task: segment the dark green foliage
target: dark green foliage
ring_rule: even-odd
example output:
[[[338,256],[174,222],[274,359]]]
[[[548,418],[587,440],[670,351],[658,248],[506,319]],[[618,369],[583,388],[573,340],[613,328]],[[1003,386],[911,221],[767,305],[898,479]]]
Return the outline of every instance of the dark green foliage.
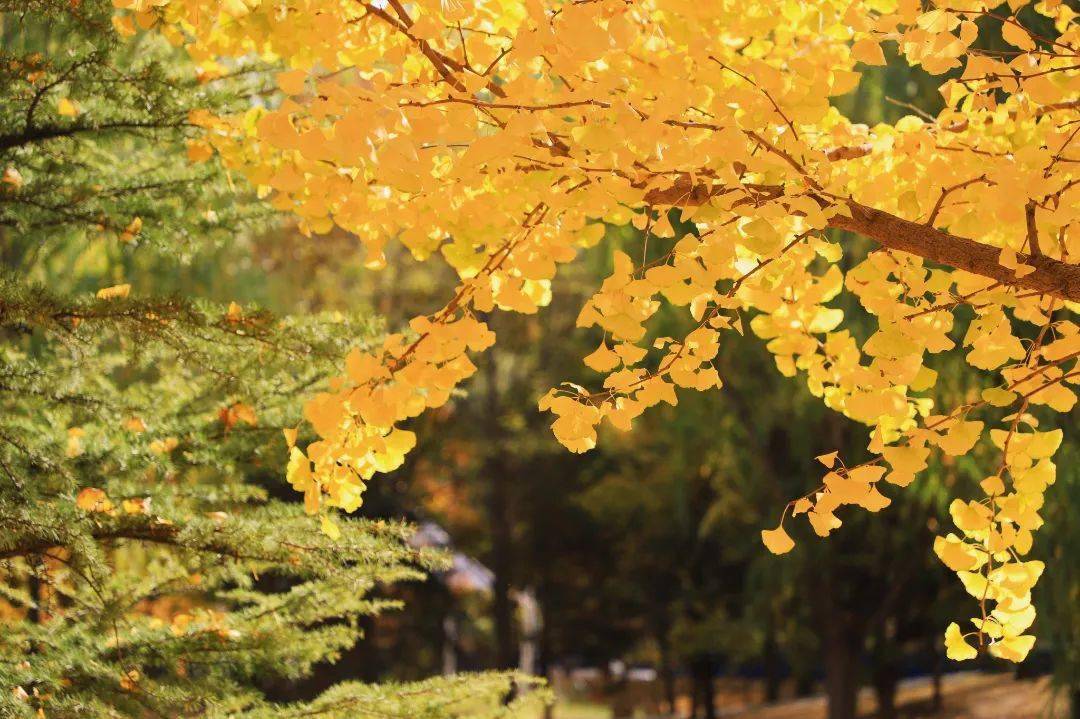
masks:
[[[1046,640],[1053,663],[1055,684],[1063,694],[1063,704],[1072,703],[1074,717],[1080,715],[1080,562],[1075,553],[1080,541],[1080,445],[1077,441],[1076,429],[1078,423],[1065,424],[1065,436],[1056,484],[1047,491],[1047,503],[1042,511],[1048,525],[1039,533],[1038,548],[1055,571],[1048,571],[1036,596],[1042,610],[1038,626]]]

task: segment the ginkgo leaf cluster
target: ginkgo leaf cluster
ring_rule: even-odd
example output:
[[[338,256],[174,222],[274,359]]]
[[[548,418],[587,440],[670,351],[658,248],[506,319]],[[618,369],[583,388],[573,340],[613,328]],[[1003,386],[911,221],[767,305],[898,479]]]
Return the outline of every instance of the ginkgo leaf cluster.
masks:
[[[978,600],[981,615],[967,635],[1002,658],[1023,659],[1034,562],[1025,558],[1045,487],[1053,481],[1054,431],[1038,428],[1031,405],[1065,413],[1074,405],[1080,338],[1071,314],[1080,300],[1078,143],[1079,24],[1069,3],[889,0],[748,2],[480,0],[474,3],[417,2],[126,0],[120,14],[183,45],[209,74],[251,52],[281,64],[277,98],[235,115],[194,112],[189,120],[205,130],[203,142],[312,236],[340,227],[363,242],[371,268],[384,265],[386,243],[399,241],[421,260],[439,254],[461,277],[451,301],[375,351],[352,356],[334,391],[312,398],[305,412],[321,439],[293,452],[289,476],[314,509],[321,503],[352,509],[374,472],[393,470],[416,440],[399,424],[440,403],[476,369],[470,358],[493,342],[483,316],[496,309],[532,313],[548,302],[558,267],[597,244],[607,225],[634,225],[643,244],[614,253],[611,272],[582,307],[577,323],[603,337],[585,365],[603,376],[595,389],[564,384],[541,398],[557,439],[575,453],[593,448],[604,425],[628,431],[637,415],[660,403],[677,404],[679,391],[717,389],[723,383],[712,361],[745,321],[772,353],[781,374],[801,377],[828,407],[869,426],[870,463],[830,466],[819,487],[788,506],[823,536],[838,528],[846,504],[878,512],[890,503],[881,483],[907,486],[925,466],[931,451],[957,457],[993,445],[1001,459],[983,497],[957,505],[955,533],[937,548],[961,579]],[[854,89],[864,68],[885,63],[884,43],[897,49],[900,60],[941,78],[942,112],[869,127],[846,118],[829,100]],[[935,407],[933,357],[961,352],[972,369],[992,377],[982,399],[954,408]],[[649,324],[663,304],[685,308],[690,328],[682,338],[654,337]],[[865,340],[846,328],[843,311],[829,304],[842,293],[853,295],[877,325]],[[866,258],[854,256],[842,231],[861,235],[878,245]],[[782,527],[764,534],[769,549],[787,552],[792,542]],[[1035,13],[1054,31],[1039,35],[1022,18]],[[1003,53],[983,49],[994,39],[1017,49]],[[950,628],[950,653],[968,656]],[[960,308],[975,318],[958,326]],[[677,232],[672,217],[694,229]]]

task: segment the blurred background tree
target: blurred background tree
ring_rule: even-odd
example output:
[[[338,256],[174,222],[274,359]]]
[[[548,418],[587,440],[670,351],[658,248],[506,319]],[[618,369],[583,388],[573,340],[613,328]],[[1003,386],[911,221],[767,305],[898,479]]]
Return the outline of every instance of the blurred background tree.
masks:
[[[553,304],[538,316],[492,317],[499,340],[467,391],[422,421],[421,444],[402,470],[370,487],[364,512],[380,517],[402,513],[446,527],[458,547],[484,560],[497,577],[485,602],[427,587],[423,619],[375,623],[374,632],[383,637],[382,666],[405,672],[418,636],[448,641],[435,617],[462,612],[472,624],[467,657],[473,667],[513,666],[523,636],[514,621],[497,618],[523,589],[534,590],[543,614],[538,671],[577,667],[600,667],[615,716],[631,715],[619,697],[629,691],[611,662],[655,667],[659,678],[637,708],[709,718],[728,711],[718,677],[741,677],[752,684],[751,704],[823,691],[831,718],[855,717],[861,687],[871,688],[878,717],[901,716],[901,680],[922,674],[930,689],[918,705],[902,708],[935,717],[944,703],[942,678],[954,666],[945,659],[937,628],[965,599],[929,548],[938,525],[948,520],[948,497],[981,479],[978,457],[963,457],[930,465],[914,486],[891,493],[892,506],[872,518],[853,513],[828,541],[809,536],[784,558],[762,553],[758,534],[790,497],[800,495],[822,470],[813,457],[836,450],[856,460],[865,453],[865,430],[826,409],[801,386],[779,375],[768,353],[747,343],[724,346],[716,363],[726,385],[716,397],[685,393],[678,408],[661,408],[642,418],[632,434],[605,437],[595,452],[571,457],[542,431],[545,420],[530,402],[559,378],[586,379],[579,360],[601,341],[572,331],[577,309],[575,291],[611,270],[599,264],[608,247],[584,258],[555,289]],[[453,280],[394,261],[395,275],[380,274],[366,290],[372,303],[386,300],[391,325],[431,305]],[[979,386],[958,363],[941,368],[938,402],[960,404]],[[1075,574],[1065,572],[1043,602],[1055,602],[1054,621],[1076,621]],[[622,243],[636,230],[609,227],[604,243]],[[1053,667],[1063,687],[1069,686],[1069,663],[1056,658]],[[1067,635],[1053,641],[1057,653],[1077,646]],[[679,319],[673,315],[657,332],[676,335]],[[1072,540],[1051,528],[1064,556]],[[1030,659],[1024,671],[1040,671],[1044,653]],[[860,316],[862,309],[847,297],[846,314]],[[1067,518],[1046,517],[1054,527],[1068,528]],[[1057,492],[1077,481],[1063,475]],[[887,103],[884,112],[904,113],[898,105]],[[1056,495],[1066,508],[1076,503]]]

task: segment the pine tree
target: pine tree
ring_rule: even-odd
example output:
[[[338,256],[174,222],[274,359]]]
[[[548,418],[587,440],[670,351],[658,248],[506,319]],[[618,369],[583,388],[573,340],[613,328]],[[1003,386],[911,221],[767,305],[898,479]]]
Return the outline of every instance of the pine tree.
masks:
[[[444,556],[408,546],[409,527],[393,522],[323,517],[319,526],[278,479],[299,418],[297,394],[324,385],[348,347],[374,340],[378,327],[369,317],[331,314],[278,318],[256,308],[154,291],[184,284],[196,259],[271,221],[266,211],[213,161],[193,167],[184,156],[202,152],[188,132],[191,108],[234,109],[259,92],[265,69],[251,63],[197,72],[161,39],[150,35],[117,44],[108,2],[4,2],[0,62],[0,237],[5,269],[0,279],[0,689],[0,717],[469,716],[510,713],[526,702],[502,703],[512,681],[527,682],[510,674],[466,675],[404,685],[343,683],[312,699],[279,704],[266,699],[265,688],[309,675],[360,639],[359,619],[394,607],[377,589],[444,565]]]

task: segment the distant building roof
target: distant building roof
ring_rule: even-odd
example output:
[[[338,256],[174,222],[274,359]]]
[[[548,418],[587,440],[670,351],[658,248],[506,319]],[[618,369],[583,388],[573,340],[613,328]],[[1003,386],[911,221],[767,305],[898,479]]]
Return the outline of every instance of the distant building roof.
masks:
[[[416,531],[409,540],[409,544],[415,548],[434,547],[450,551],[452,558],[452,566],[447,570],[436,575],[453,591],[459,593],[474,592],[490,593],[493,589],[494,575],[492,571],[474,558],[454,550],[449,533],[436,523],[428,521],[419,524]]]

